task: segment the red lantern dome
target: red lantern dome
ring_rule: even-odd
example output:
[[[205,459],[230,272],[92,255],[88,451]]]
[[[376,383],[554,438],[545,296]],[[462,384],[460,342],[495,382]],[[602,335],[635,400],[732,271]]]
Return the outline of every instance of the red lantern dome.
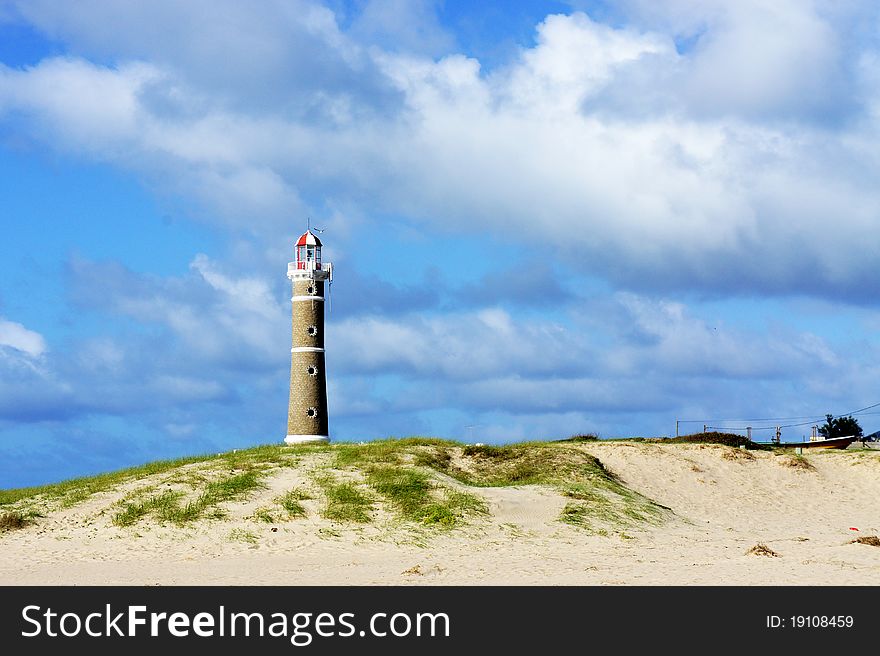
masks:
[[[300,236],[296,244],[296,269],[321,269],[321,250],[322,244],[319,238],[310,231],[312,230],[307,230],[307,232]]]

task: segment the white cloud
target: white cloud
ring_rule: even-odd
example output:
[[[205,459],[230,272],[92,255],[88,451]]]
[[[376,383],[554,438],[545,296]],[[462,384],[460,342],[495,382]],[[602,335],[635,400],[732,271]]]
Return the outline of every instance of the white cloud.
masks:
[[[123,157],[127,149],[135,145],[146,116],[140,105],[138,90],[151,80],[159,78],[162,74],[153,66],[141,63],[129,63],[114,69],[96,66],[82,60],[59,57],[45,60],[35,67],[27,70],[16,70],[0,65],[0,106],[12,110],[25,110],[33,120],[33,128],[43,131],[42,137],[68,148],[109,157]]]
[[[583,366],[590,361],[589,342],[566,331],[562,326],[546,321],[515,321],[508,312],[500,309],[486,309],[470,312],[431,316],[410,315],[406,317],[359,316],[328,325],[328,340],[333,342],[333,353],[329,355],[342,371],[379,373],[386,372],[401,372],[418,377],[440,376],[449,380],[472,380],[502,372],[515,371],[523,375],[548,374]]]
[[[426,233],[490,234],[529,262],[535,253],[641,293],[610,297],[601,315],[571,303],[572,317],[523,315],[494,307],[441,313],[437,289],[394,288],[365,277],[361,289],[387,294],[370,312],[398,303],[395,315],[351,314],[328,325],[338,409],[351,415],[452,407],[536,415],[507,423],[518,431],[536,430],[543,416],[578,422],[585,413],[667,408],[686,392],[699,400],[718,392],[761,403],[771,395],[761,385],[793,375],[808,379],[812,394],[843,394],[849,379],[870,387],[871,356],[852,366],[836,346],[803,329],[767,334],[727,326],[673,299],[681,288],[718,296],[797,293],[871,303],[880,292],[879,115],[876,37],[848,39],[855,18],[876,16],[870,5],[785,2],[633,2],[623,24],[602,24],[582,14],[547,17],[514,59],[486,73],[476,58],[454,52],[420,3],[424,48],[438,57],[419,56],[417,44],[383,48],[383,39],[402,25],[378,26],[397,3],[372,2],[347,32],[329,9],[314,2],[264,2],[258,11],[235,2],[54,3],[35,0],[17,5],[26,20],[68,46],[69,53],[20,70],[0,66],[0,122],[42,146],[125,168],[155,187],[192,203],[200,217],[234,230],[260,232],[277,257],[289,246],[272,239],[310,205],[352,208],[365,225],[386,215]],[[134,319],[146,334],[125,344],[108,339],[84,343],[71,359],[99,392],[76,396],[78,407],[123,412],[140,406],[125,372],[145,370],[139,387],[167,404],[215,402],[233,393],[239,371],[257,371],[241,384],[274,385],[289,346],[289,307],[279,281],[235,272],[217,260],[197,255],[188,275],[164,279],[80,261],[71,267],[75,294],[84,305]],[[45,340],[17,323],[0,322],[5,373],[45,355]],[[390,400],[363,381],[379,373],[398,376],[413,392]],[[46,385],[51,369],[33,373],[34,395]],[[71,398],[62,381],[51,398]],[[186,415],[166,425],[191,425]]]
[[[112,0],[91,0],[76,5],[54,3],[50,0],[27,0],[13,3],[21,17],[55,39],[68,43],[73,50],[95,60],[115,59],[149,61],[208,90],[229,104],[243,106],[259,105],[267,96],[296,105],[302,86],[310,93],[328,87],[336,90],[366,88],[372,83],[370,71],[363,69],[358,46],[340,32],[332,11],[312,0],[257,0],[246,5],[234,0],[198,0],[181,4],[172,0],[156,0],[119,3]]]
[[[23,11],[39,24],[77,43],[97,44],[121,58],[113,67],[74,58],[48,59],[28,70],[0,69],[0,107],[28,119],[33,137],[133,169],[158,186],[192,198],[223,224],[246,230],[276,229],[296,211],[305,212],[302,197],[358,205],[369,215],[389,211],[432,229],[480,228],[519,242],[538,234],[566,261],[630,288],[843,295],[858,301],[877,292],[879,233],[871,228],[880,213],[880,196],[874,183],[880,167],[872,155],[879,133],[876,114],[862,114],[859,121],[821,123],[837,81],[847,85],[834,107],[856,112],[862,99],[852,97],[871,75],[872,43],[844,61],[841,29],[849,24],[835,13],[802,3],[778,3],[753,12],[711,4],[698,25],[684,26],[702,33],[693,49],[679,55],[673,41],[684,4],[670,8],[667,23],[644,21],[650,28],[604,26],[581,14],[549,17],[537,27],[537,42],[507,66],[482,75],[478,61],[456,54],[436,60],[363,48],[337,27],[331,14],[310,3],[301,20],[270,2],[287,28],[321,35],[310,62],[334,52],[337,72],[368,68],[381,83],[366,94],[378,102],[367,115],[347,82],[321,88],[295,77],[287,86],[302,102],[295,106],[266,92],[234,87],[253,102],[234,103],[203,78],[210,56],[195,49],[168,58],[146,45],[144,34],[178,16],[170,5],[137,9],[139,25],[119,25],[138,45],[125,46],[120,36],[102,37],[83,18],[53,4]],[[197,25],[185,11],[196,44],[228,29],[220,18]],[[268,20],[246,19],[248,38],[280,38]],[[92,17],[120,13],[113,4],[95,3]],[[300,56],[282,48],[270,61]],[[259,69],[257,54],[246,60]]]
[[[451,385],[466,384],[469,390],[506,389],[510,394],[509,408],[519,405],[514,399],[527,397],[538,387],[548,391],[534,399],[543,403],[567,403],[566,398],[591,399],[590,403],[611,405],[614,398],[632,399],[632,393],[618,394],[616,387],[637,379],[644,390],[669,398],[660,390],[670,378],[698,378],[772,380],[807,374],[838,375],[847,363],[827,341],[810,332],[788,330],[780,334],[735,329],[718,320],[711,322],[697,316],[682,303],[622,293],[603,303],[572,308],[572,322],[556,322],[538,316],[516,317],[498,308],[431,316],[409,315],[391,317],[357,316],[328,326],[328,341],[334,345],[328,356],[339,373],[400,374],[413,379],[442,380]],[[462,396],[472,398],[470,390]]]
[[[628,331],[636,338],[608,352],[606,361],[611,369],[620,372],[652,371],[674,376],[717,376],[729,378],[775,379],[839,369],[844,363],[826,342],[816,335],[806,332],[777,335],[762,333],[748,333],[730,328],[720,321],[713,325],[691,314],[683,304],[664,300],[653,300],[622,292],[617,298],[622,314],[621,323],[626,323],[629,328],[620,330],[623,335]]]
[[[440,25],[435,8],[437,4],[435,0],[365,0],[359,12],[354,16],[349,33],[359,41],[378,45],[387,49],[417,52],[433,55],[447,52],[454,46],[454,37]]]
[[[76,301],[85,306],[132,318],[145,325],[157,325],[171,332],[180,342],[167,344],[162,348],[166,355],[181,349],[180,355],[196,366],[256,369],[272,368],[284,351],[284,333],[289,330],[286,306],[275,298],[267,281],[255,276],[231,276],[208,257],[200,254],[190,263],[191,275],[165,278],[136,274],[116,264],[101,264],[75,258],[70,265],[70,277]]]
[[[33,358],[37,358],[43,355],[47,348],[45,340],[42,335],[34,331],[29,330],[19,323],[0,318],[0,347],[9,347],[27,355]]]
[[[55,374],[48,360],[50,356],[44,337],[37,332],[29,330],[19,323],[0,318],[0,425],[4,420],[23,421],[62,419],[76,413],[72,397],[72,386]]]
[[[503,91],[514,107],[520,107],[530,115],[537,111],[543,112],[546,120],[577,115],[583,102],[601,90],[614,76],[620,67],[651,55],[674,56],[674,46],[671,40],[656,34],[642,34],[626,29],[617,29],[593,22],[584,14],[578,13],[571,16],[550,15],[537,28],[537,45],[522,52],[521,61],[508,71],[509,79],[504,81]]]

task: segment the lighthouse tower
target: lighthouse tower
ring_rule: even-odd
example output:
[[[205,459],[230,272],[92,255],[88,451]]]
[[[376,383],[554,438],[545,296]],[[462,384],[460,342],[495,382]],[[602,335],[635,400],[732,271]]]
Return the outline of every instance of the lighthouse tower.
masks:
[[[324,343],[324,327],[325,283],[332,281],[332,264],[322,262],[321,256],[322,242],[309,230],[298,239],[295,249],[295,261],[288,264],[288,277],[292,282],[292,339],[290,389],[286,443],[293,444],[329,441],[325,362]]]

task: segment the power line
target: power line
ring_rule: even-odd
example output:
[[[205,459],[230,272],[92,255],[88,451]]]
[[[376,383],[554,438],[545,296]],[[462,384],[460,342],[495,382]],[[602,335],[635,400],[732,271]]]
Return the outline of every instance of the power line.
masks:
[[[805,416],[781,418],[714,419],[688,420],[677,420],[678,423],[701,423],[705,425],[707,429],[710,428],[717,430],[723,429],[728,430],[746,430],[751,429],[752,431],[767,430],[772,430],[784,428],[797,427],[809,425],[826,420],[827,414],[820,417],[815,416]],[[797,423],[769,426],[746,426],[742,427],[726,426],[709,426],[708,423],[728,423],[751,422],[778,421],[790,421],[799,419],[807,419],[807,421]],[[836,415],[832,415],[832,419],[851,416],[862,413],[867,414],[880,414],[880,412],[876,413],[871,413],[865,412],[874,408],[880,407],[880,402],[849,412]]]
[[[880,402],[877,403],[858,410],[848,413],[844,415],[838,415],[841,416],[847,416],[855,414],[880,406]]]
[[[774,418],[745,418],[723,419],[711,419],[689,420],[677,420],[681,423],[695,423],[718,422],[727,422],[768,421],[785,421],[801,419],[808,419],[813,417],[813,415],[805,416]]]

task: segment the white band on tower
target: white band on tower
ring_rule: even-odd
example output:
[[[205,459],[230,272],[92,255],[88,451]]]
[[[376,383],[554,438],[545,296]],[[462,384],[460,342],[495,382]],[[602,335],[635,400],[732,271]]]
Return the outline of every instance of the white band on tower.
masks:
[[[291,353],[304,352],[323,352],[326,350],[321,347],[313,347],[307,346],[305,347],[294,347],[291,349]]]
[[[324,443],[329,442],[329,436],[313,435],[287,435],[284,440],[285,443],[291,445],[296,444],[319,443]]]

